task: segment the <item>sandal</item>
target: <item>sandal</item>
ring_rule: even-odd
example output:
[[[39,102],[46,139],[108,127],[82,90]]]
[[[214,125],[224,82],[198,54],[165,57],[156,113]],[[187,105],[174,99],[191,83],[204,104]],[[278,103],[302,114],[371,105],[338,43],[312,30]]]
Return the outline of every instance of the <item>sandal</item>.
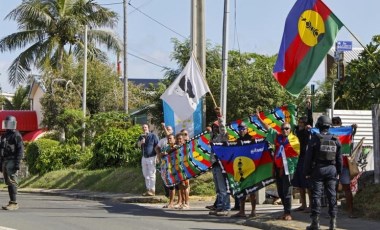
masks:
[[[242,214],[238,212],[239,213],[237,213],[233,215],[230,216],[233,218],[246,218],[246,215],[244,214]]]
[[[282,219],[286,221],[291,221],[292,219],[291,215],[289,214],[285,214]]]
[[[257,212],[254,212],[250,214],[249,217],[250,218],[255,218],[257,216],[256,213]]]

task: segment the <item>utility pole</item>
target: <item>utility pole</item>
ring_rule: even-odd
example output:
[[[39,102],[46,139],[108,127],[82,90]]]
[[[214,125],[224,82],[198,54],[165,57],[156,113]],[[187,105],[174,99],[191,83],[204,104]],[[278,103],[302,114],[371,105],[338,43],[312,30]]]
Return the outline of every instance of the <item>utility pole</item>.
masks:
[[[123,0],[123,18],[124,16],[123,25],[123,70],[124,90],[124,111],[127,115],[128,113],[128,86],[127,67],[127,4],[126,0]]]
[[[199,64],[204,77],[206,77],[206,59],[205,36],[205,16],[204,9],[205,7],[204,0],[192,0],[191,3],[191,49],[195,56]],[[204,96],[202,99],[202,129],[205,130],[206,122],[206,101]]]
[[[229,0],[225,0],[224,3],[224,10],[223,27],[223,31],[222,52],[222,70],[221,91],[221,99],[220,97],[221,109],[224,123],[225,121],[226,123],[227,102],[227,82],[228,76],[227,78],[228,60],[228,35],[229,11]]]
[[[88,42],[87,38],[88,28],[86,24],[85,26],[84,45],[84,63],[83,88],[82,103],[83,117],[84,115],[82,126],[83,131],[82,138],[82,149],[84,152],[85,144],[85,131],[86,123],[85,125],[86,115],[86,103],[87,85],[87,48]]]

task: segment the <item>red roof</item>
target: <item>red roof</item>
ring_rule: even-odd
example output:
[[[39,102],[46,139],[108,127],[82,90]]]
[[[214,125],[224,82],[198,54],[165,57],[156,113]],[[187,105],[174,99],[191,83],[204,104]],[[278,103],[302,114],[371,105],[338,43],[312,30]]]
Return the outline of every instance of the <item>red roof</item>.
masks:
[[[38,130],[34,130],[36,131],[29,132],[23,135],[23,141],[26,141],[30,142],[35,140],[42,136],[45,132],[45,130],[40,129]]]
[[[23,133],[24,132],[29,132],[38,130],[38,127],[37,114],[35,111],[23,110],[1,110],[0,113],[0,131],[2,132],[6,131],[2,129],[2,121],[9,115],[11,115],[15,117],[17,121],[17,130]]]

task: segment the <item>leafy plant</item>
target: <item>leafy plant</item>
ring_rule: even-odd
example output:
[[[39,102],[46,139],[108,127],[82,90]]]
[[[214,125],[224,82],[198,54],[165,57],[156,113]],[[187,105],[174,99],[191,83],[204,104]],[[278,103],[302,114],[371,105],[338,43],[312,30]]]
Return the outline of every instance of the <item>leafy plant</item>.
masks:
[[[95,138],[95,143],[93,151],[93,157],[91,161],[90,168],[93,169],[97,169],[109,167],[117,167],[121,166],[125,164],[133,164],[136,160],[136,156],[138,152],[135,144],[140,132],[140,126],[132,126],[128,131],[116,128],[111,128],[107,130],[104,134],[100,135]]]

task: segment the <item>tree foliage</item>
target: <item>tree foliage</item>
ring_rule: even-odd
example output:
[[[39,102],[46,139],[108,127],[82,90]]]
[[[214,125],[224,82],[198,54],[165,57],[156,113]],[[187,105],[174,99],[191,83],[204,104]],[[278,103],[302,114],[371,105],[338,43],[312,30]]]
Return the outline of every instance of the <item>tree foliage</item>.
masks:
[[[30,102],[28,96],[30,88],[30,86],[29,85],[24,87],[22,86],[17,87],[16,91],[15,91],[14,95],[11,100],[8,99],[4,97],[5,98],[2,98],[3,109],[8,110],[28,110],[30,107]]]
[[[85,25],[89,26],[88,35],[88,56],[90,60],[95,59],[106,61],[106,54],[94,45],[101,44],[108,49],[116,52],[120,52],[122,46],[120,40],[112,31],[104,29],[116,27],[117,19],[117,14],[93,1],[81,0],[25,0],[7,15],[6,19],[17,21],[19,31],[9,35],[0,40],[0,52],[12,52],[18,49],[24,49],[16,58],[12,63],[8,70],[9,81],[13,87],[27,80],[27,74],[32,68],[43,69],[50,67],[60,69],[62,61],[69,56],[73,56],[79,59],[83,59],[84,52]]]
[[[228,72],[227,107],[227,121],[243,118],[256,112],[256,108],[264,109],[272,109],[273,107],[289,103],[294,103],[298,101],[285,91],[274,79],[271,72],[275,60],[275,56],[269,56],[252,53],[241,53],[237,51],[229,51]],[[206,94],[206,122],[208,123],[216,119],[214,112],[214,106],[220,106],[221,82],[222,71],[221,68],[221,47],[208,43],[206,47],[206,79],[217,105],[215,105],[210,94]],[[190,51],[190,45],[188,40],[181,42],[175,39],[173,40],[174,50],[172,54],[172,59],[178,63],[178,69],[172,69],[167,71],[162,85],[159,86],[155,97],[156,105],[153,114],[160,115],[161,121],[156,121],[157,123],[162,121],[162,102],[159,98],[165,90],[179,74],[189,59]]]
[[[374,104],[380,104],[380,49],[379,51],[380,42],[379,36],[375,36],[372,42],[366,46],[366,49],[360,54],[358,59],[351,61],[347,66],[345,70],[346,75],[343,80],[337,83],[336,89],[336,96],[338,99],[335,108],[340,109],[350,109],[367,110],[371,109]]]

